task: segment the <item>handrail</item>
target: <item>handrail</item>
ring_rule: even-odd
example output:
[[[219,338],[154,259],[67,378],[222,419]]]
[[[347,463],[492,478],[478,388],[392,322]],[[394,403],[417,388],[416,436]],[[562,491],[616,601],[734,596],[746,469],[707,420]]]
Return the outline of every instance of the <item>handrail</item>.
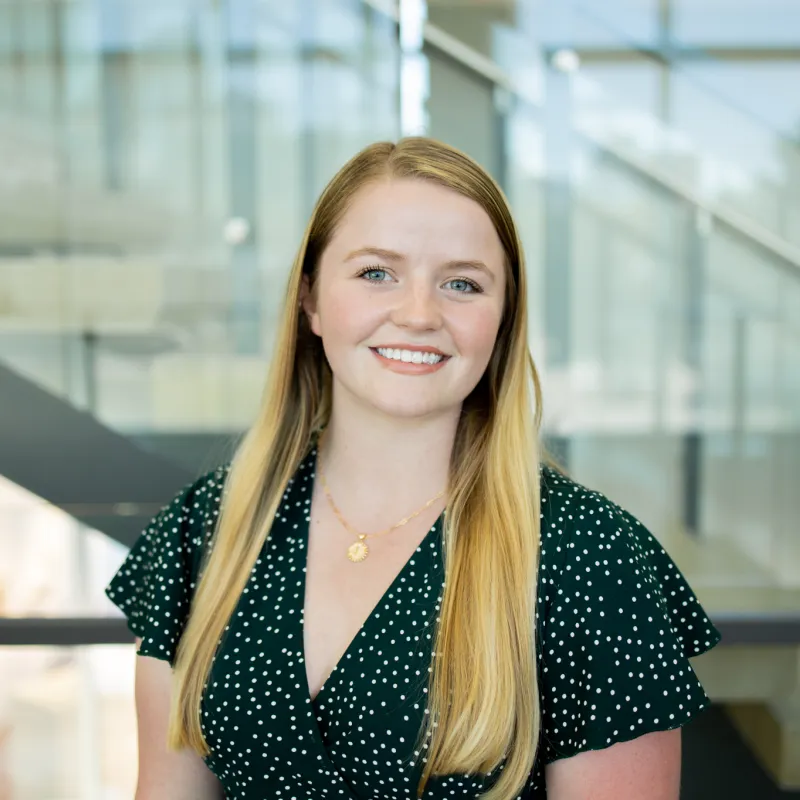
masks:
[[[0,648],[15,647],[77,647],[114,644],[118,645],[133,644],[134,638],[123,615],[113,616],[73,617],[26,617],[12,618],[0,617]],[[800,639],[800,615],[776,611],[763,613],[737,612],[714,612],[710,614],[713,623],[723,636],[719,646],[729,647],[735,645],[794,646]]]
[[[800,248],[740,213],[724,209],[702,197],[699,193],[683,185],[673,177],[634,157],[600,137],[592,130],[585,127],[579,129],[581,135],[637,172],[645,176],[674,195],[681,198],[705,214],[752,242],[790,266],[795,276],[800,279]],[[511,93],[533,106],[539,106],[538,100],[494,61],[432,23],[426,21],[423,33],[425,41],[461,65],[494,85]],[[397,5],[389,0],[362,0],[366,5],[398,21]]]

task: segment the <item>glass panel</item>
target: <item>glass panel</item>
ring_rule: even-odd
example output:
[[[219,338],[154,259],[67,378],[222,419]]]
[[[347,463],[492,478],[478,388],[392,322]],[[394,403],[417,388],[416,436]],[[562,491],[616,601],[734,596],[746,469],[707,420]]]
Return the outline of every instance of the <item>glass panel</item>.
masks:
[[[797,138],[800,133],[800,100],[796,88],[800,83],[800,60],[786,60],[776,59],[765,62],[754,60],[704,60],[697,62],[688,62],[682,65],[676,76],[684,81],[690,80],[708,95],[716,95],[720,101],[753,117],[751,124],[758,123],[763,127],[797,142]],[[719,120],[720,131],[723,121]]]
[[[31,800],[119,800],[133,797],[136,783],[137,755],[135,710],[133,701],[135,652],[131,645],[71,648],[24,647],[0,648],[0,791],[3,797]]]
[[[716,207],[743,215],[787,240],[800,243],[797,221],[800,214],[800,202],[793,178],[800,170],[800,152],[794,139],[759,113],[758,103],[732,99],[718,90],[709,76],[726,75],[727,84],[735,82],[739,92],[748,85],[774,104],[786,106],[787,114],[781,114],[782,124],[787,125],[796,102],[790,90],[785,103],[776,100],[781,84],[772,80],[766,93],[755,88],[757,70],[753,70],[748,81],[736,81],[736,71],[713,60],[705,62],[699,73],[677,61],[667,72],[652,61],[628,55],[609,64],[588,61],[573,75],[575,126],[592,141],[601,143],[635,164],[639,164]],[[793,70],[785,70],[784,85],[789,87]]]
[[[677,386],[687,356],[681,349],[681,306],[683,294],[685,243],[681,234],[684,209],[677,200],[589,148],[578,148],[575,154],[571,238],[571,381],[568,399],[572,432],[570,465],[580,479],[617,499],[663,537],[678,524],[681,505],[679,438],[670,430],[685,414],[686,395]],[[560,399],[548,398],[562,407]]]
[[[33,4],[2,0],[0,10],[0,96],[5,100],[0,121],[0,149],[15,166],[0,183],[0,303],[4,315],[0,360],[122,432],[237,430],[248,424],[258,401],[287,275],[316,195],[340,163],[370,141],[397,137],[397,46],[394,22],[358,1],[326,0],[303,7],[270,1],[237,4],[140,2]]]
[[[51,617],[118,616],[119,612],[104,595],[103,590],[125,556],[128,549],[100,533],[85,527],[62,511],[48,504],[0,476],[0,617]]]
[[[37,4],[1,0],[0,10],[0,145],[8,164],[0,187],[0,306],[0,360],[124,433],[238,431],[248,424],[257,406],[286,276],[317,192],[338,166],[367,141],[396,137],[398,56],[394,23],[356,0],[324,0],[307,4],[156,2]],[[794,98],[765,123],[760,99],[737,104],[731,89],[743,83],[742,65],[669,71],[631,53],[635,43],[656,37],[659,3],[621,0],[605,7],[523,2],[465,9],[447,2],[431,4],[432,20],[509,69],[524,90],[520,99],[429,47],[431,133],[464,148],[502,181],[517,214],[530,268],[531,343],[545,378],[549,429],[572,436],[574,474],[629,507],[666,540],[681,521],[686,440],[701,405],[703,542],[728,548],[731,570],[714,578],[736,584],[796,586],[797,463],[800,420],[800,292],[796,279],[764,252],[719,229],[699,242],[693,207],[662,186],[673,181],[719,207],[741,213],[780,236],[800,242],[800,161],[795,144],[772,129],[790,124]],[[567,359],[549,354],[547,296],[555,261],[565,266]],[[550,49],[580,45],[613,48],[626,62],[600,65],[595,53],[559,72],[547,63]],[[793,87],[794,62],[750,71],[750,89]],[[64,599],[76,589],[67,581],[58,600],[20,603],[21,609],[92,608],[92,599]],[[66,559],[95,535],[65,528],[59,546]],[[566,197],[561,228],[549,226],[554,196]],[[118,565],[122,554],[111,549],[102,563]],[[747,504],[748,492],[758,492],[764,502]]]
[[[567,46],[588,47],[612,46],[616,47],[657,46],[660,32],[659,28],[660,0],[612,0],[601,5],[585,2],[571,4],[573,17],[574,42]],[[550,42],[557,47],[565,45],[564,41],[556,38]],[[560,0],[550,0],[551,8]]]
[[[514,20],[496,18],[482,23],[493,35],[492,55],[517,81],[527,95],[540,98],[539,76],[519,69],[515,63],[538,60],[540,71],[552,61],[571,75],[575,127],[593,142],[601,143],[633,163],[638,164],[721,209],[741,214],[790,242],[800,243],[800,151],[797,144],[797,59],[764,54],[761,62],[746,52],[726,54],[725,60],[701,51],[668,53],[666,63],[651,52],[670,44],[669,3],[622,3],[600,4],[540,2],[518,2]],[[732,14],[718,9],[712,17],[727,20],[739,13],[771,17],[770,25],[797,13],[771,3],[762,11],[753,1]],[[454,15],[446,30],[455,34],[468,24]],[[745,40],[748,46],[758,46],[757,37]]]
[[[795,46],[797,42],[797,32],[800,28],[800,9],[794,0],[738,0],[734,3],[723,0],[673,0],[675,34],[682,43],[698,46],[757,44],[777,46],[784,45]]]
[[[780,83],[768,77],[774,70],[747,66],[745,79],[743,66],[714,64],[684,74],[676,71],[671,75],[670,96],[670,123],[694,144],[696,159],[685,158],[682,165],[675,159],[675,165],[681,178],[691,180],[691,173],[697,174],[698,159],[702,159],[705,182],[716,202],[723,208],[738,212],[794,243],[800,242],[797,220],[800,213],[800,201],[795,178],[800,172],[800,150],[785,130],[793,113],[800,111],[794,92],[789,91],[785,101],[776,102],[775,97],[782,97]],[[738,87],[739,99],[730,102],[713,87],[721,84]],[[783,108],[787,113],[763,115],[757,101],[756,97],[767,98],[771,106]],[[783,75],[786,85],[800,81],[800,68],[794,68]],[[793,80],[789,73],[797,73]]]
[[[515,214],[515,218],[525,254],[528,283],[529,331],[531,348],[539,370],[543,372],[546,367],[545,358],[544,285],[545,247],[546,158],[544,148],[545,143],[538,108],[518,100],[513,102],[513,110],[506,114],[504,145],[506,153],[504,172],[506,179],[505,190]]]
[[[622,99],[627,107],[647,114],[657,119],[663,114],[663,101],[662,97],[664,74],[664,68],[652,59],[632,54],[621,62],[588,61],[582,65],[580,73],[611,97]]]
[[[498,59],[498,51],[492,49],[491,38],[494,32],[505,27],[524,26],[526,19],[536,18],[535,37],[548,47],[592,47],[619,46],[621,42],[631,46],[652,46],[657,41],[659,0],[607,0],[602,5],[590,3],[566,3],[562,0],[514,0],[510,2],[465,2],[461,0],[428,0],[428,20],[464,43],[484,54]],[[565,24],[570,26],[565,37]]]
[[[704,340],[703,382],[705,430],[701,479],[704,490],[703,529],[707,536],[725,542],[729,581],[746,591],[732,600],[741,605],[750,589],[761,604],[769,602],[779,609],[796,602],[800,575],[796,566],[800,538],[793,523],[800,511],[796,491],[790,489],[800,448],[796,411],[788,405],[797,402],[797,385],[791,369],[796,366],[800,346],[790,314],[795,312],[800,282],[794,272],[726,230],[715,230],[708,241],[707,335]],[[772,592],[768,600],[759,592],[767,587]]]

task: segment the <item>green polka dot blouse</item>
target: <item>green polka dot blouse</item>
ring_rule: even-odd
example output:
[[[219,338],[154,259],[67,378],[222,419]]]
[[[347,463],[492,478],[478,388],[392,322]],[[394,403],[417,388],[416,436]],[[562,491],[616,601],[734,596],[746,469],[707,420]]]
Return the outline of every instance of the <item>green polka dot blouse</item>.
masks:
[[[314,700],[310,699],[303,658],[303,610],[307,540],[316,451],[313,444],[286,490],[271,531],[218,648],[201,707],[201,724],[212,754],[205,761],[223,785],[227,800],[290,800],[296,798],[414,798],[426,754],[414,748],[426,709],[427,679],[443,583],[440,517],[377,605]],[[538,586],[537,653],[542,729],[536,761],[519,800],[546,799],[545,764],[656,731],[680,727],[711,704],[688,659],[714,647],[721,638],[673,561],[647,529],[618,505],[547,467],[542,467],[541,549]],[[216,518],[226,473],[225,466],[187,486],[139,537],[105,592],[127,617],[131,631],[143,640],[140,653],[173,662],[199,572],[200,560]],[[489,774],[442,775],[430,781],[423,796],[428,800],[475,798],[492,785],[503,764]]]

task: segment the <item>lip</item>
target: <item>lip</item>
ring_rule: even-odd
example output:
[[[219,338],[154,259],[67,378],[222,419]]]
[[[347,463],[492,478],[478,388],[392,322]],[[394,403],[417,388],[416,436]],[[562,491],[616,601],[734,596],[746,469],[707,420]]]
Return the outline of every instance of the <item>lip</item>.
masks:
[[[441,369],[450,360],[450,356],[444,356],[439,362],[434,364],[418,363],[398,361],[386,358],[379,353],[376,348],[369,348],[373,353],[383,367],[395,373],[407,375],[423,375],[435,372]],[[422,348],[416,348],[418,352]],[[434,352],[432,349],[427,352]]]
[[[447,358],[448,354],[445,353],[437,348],[428,346],[421,346],[405,344],[384,344],[372,347],[371,349],[376,350],[379,348],[384,349],[397,349],[408,350],[414,352],[427,352],[443,356]]]

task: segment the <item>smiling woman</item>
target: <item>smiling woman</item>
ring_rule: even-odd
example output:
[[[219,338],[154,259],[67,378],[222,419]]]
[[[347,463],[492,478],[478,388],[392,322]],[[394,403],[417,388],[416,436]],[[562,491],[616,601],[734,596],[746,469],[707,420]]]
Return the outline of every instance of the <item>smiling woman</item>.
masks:
[[[428,138],[370,145],[344,166],[321,195],[289,278],[287,300],[261,411],[233,460],[185,488],[143,533],[107,590],[140,640],[137,686],[140,751],[139,800],[286,797],[530,800],[675,799],[680,777],[680,728],[710,703],[688,660],[718,643],[720,637],[674,563],[641,523],[609,499],[578,484],[555,468],[540,446],[541,391],[528,345],[526,275],[516,228],[501,191],[480,167],[459,151]]]
[[[433,182],[410,178],[385,177],[360,189],[354,196],[322,254],[313,293],[310,274],[304,277],[302,298],[312,332],[320,338],[333,375],[337,414],[420,419],[450,416],[450,427],[461,401],[471,393],[485,371],[494,347],[504,308],[506,256],[492,220],[478,202]],[[448,355],[447,359],[434,365],[416,366],[412,352],[427,349]],[[378,355],[380,362],[390,373],[375,374],[372,354],[379,348],[400,350],[399,357]],[[402,378],[391,380],[391,374],[431,376],[410,388]]]

